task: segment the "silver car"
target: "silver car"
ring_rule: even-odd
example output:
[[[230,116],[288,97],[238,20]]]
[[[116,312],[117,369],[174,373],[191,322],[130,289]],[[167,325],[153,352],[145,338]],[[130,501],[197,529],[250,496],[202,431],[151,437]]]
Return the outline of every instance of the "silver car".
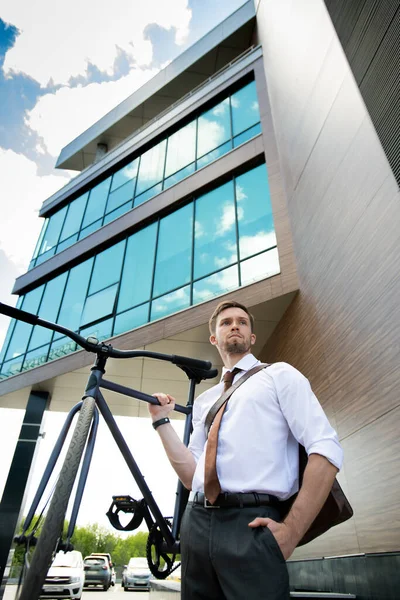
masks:
[[[146,558],[142,557],[134,557],[129,560],[129,562],[123,574],[122,586],[126,592],[130,589],[143,589],[148,590],[150,587],[150,583],[151,573]]]

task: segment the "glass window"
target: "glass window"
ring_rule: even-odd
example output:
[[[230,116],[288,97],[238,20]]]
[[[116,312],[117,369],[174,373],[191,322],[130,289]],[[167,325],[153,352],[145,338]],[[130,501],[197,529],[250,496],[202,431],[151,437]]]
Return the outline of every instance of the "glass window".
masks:
[[[196,128],[196,122],[193,121],[179,130],[168,138],[167,153],[165,176],[167,177],[180,170],[187,165],[195,160]]]
[[[139,159],[137,158],[129,164],[124,167],[115,173],[114,174],[112,180],[110,191],[113,191],[122,185],[126,184],[129,181],[133,180],[133,187],[136,178],[138,169]]]
[[[92,223],[98,219],[103,217],[104,213],[110,185],[111,177],[110,177],[100,183],[91,190],[87,204],[82,225],[83,228]]]
[[[232,142],[230,139],[228,142],[213,150],[207,154],[197,160],[197,169],[199,169],[214,161],[228,152],[232,149]]]
[[[57,316],[67,277],[67,273],[63,273],[54,279],[48,282],[46,285],[38,313],[39,317],[49,321],[54,322],[57,320]],[[35,326],[30,340],[28,350],[31,350],[50,342],[53,332],[50,330],[39,326]]]
[[[20,372],[22,367],[23,360],[23,356],[19,356],[19,357],[4,363],[1,369],[0,375],[0,379],[14,375]]]
[[[164,140],[147,151],[141,156],[136,194],[139,194],[161,181],[163,177],[163,174],[165,158],[166,140]]]
[[[43,223],[40,235],[39,236],[32,259],[35,259],[37,256],[41,247],[44,236],[48,225],[49,220],[50,219],[46,218]]]
[[[75,243],[78,239],[78,234],[76,234],[68,238],[62,242],[58,244],[57,249],[57,253],[59,253]]]
[[[232,118],[233,135],[235,136],[260,121],[259,107],[257,97],[255,80],[231,96]]]
[[[98,254],[95,258],[95,263],[88,293],[92,294],[110,285],[119,281],[124,250],[125,248],[125,241],[122,241]]]
[[[129,211],[132,207],[132,202],[131,201],[127,203],[126,203],[110,213],[109,213],[105,216],[103,221],[103,225],[105,225],[110,222]]]
[[[87,227],[81,230],[80,234],[79,235],[79,239],[82,239],[86,237],[90,234],[98,229],[102,226],[102,219],[99,219],[99,220],[93,223]]]
[[[154,223],[131,236],[128,240],[126,253],[121,281],[118,304],[118,312],[122,311],[147,301],[150,299],[153,274],[156,243],[157,227],[157,223]]]
[[[233,141],[233,144],[235,148],[247,141],[249,140],[260,133],[261,133],[261,127],[260,123],[259,123],[244,132],[236,136]]]
[[[77,344],[69,338],[65,336],[63,336],[51,344],[50,352],[49,353],[48,360],[54,360],[62,357],[76,350],[77,348]]]
[[[149,319],[149,303],[147,303],[127,311],[121,314],[117,315],[115,322],[114,331],[113,335],[117,335],[121,333],[126,332],[147,323]]]
[[[265,163],[258,167],[236,178],[236,191],[239,237],[239,241],[240,259],[246,258],[276,245],[276,239],[274,227],[267,174]]]
[[[65,216],[67,210],[67,206],[66,206],[51,216],[49,220],[40,250],[40,254],[42,254],[54,247],[55,247],[58,241],[63,224]]]
[[[197,153],[197,158],[218,147],[231,138],[230,112],[229,107],[229,97],[212,109],[202,114],[198,119],[198,130]]]
[[[27,323],[21,321],[17,321],[7,352],[5,359],[7,360],[18,356],[24,353],[26,349],[33,326]],[[36,315],[42,296],[44,285],[43,285],[27,293],[24,297],[21,308],[26,311]]]
[[[86,300],[81,321],[83,325],[100,319],[110,315],[113,312],[115,301],[118,286],[117,284],[100,291],[90,296]]]
[[[157,185],[138,196],[136,196],[134,202],[134,206],[136,207],[154,196],[162,191],[162,183],[157,184]]]
[[[74,267],[70,270],[60,311],[57,322],[62,325],[77,332],[81,321],[81,316],[88,286],[91,271],[94,259],[90,259]],[[62,335],[55,333],[55,339]],[[52,350],[54,345],[53,343]]]
[[[195,171],[195,163],[192,163],[192,164],[184,168],[173,175],[164,180],[164,189],[166,189],[171,186],[180,181],[191,174]]]
[[[67,213],[60,237],[60,242],[68,238],[80,230],[83,215],[86,205],[87,199],[89,194],[87,192],[69,204]]]
[[[49,344],[46,345],[31,351],[26,354],[25,358],[23,363],[22,370],[23,371],[43,365],[47,362],[47,357],[49,349]]]
[[[155,320],[188,307],[190,306],[190,286],[187,286],[165,295],[153,301],[151,308],[151,321]]]
[[[244,261],[240,264],[241,276],[241,284],[244,285],[250,284],[261,279],[273,276],[280,273],[279,258],[277,248],[273,249],[258,255],[250,259]]]
[[[229,182],[202,196],[196,200],[195,213],[194,269],[194,280],[237,262],[236,222],[233,181]]]
[[[238,269],[237,265],[235,265],[198,281],[193,284],[193,302],[194,304],[205,301],[211,298],[228,292],[239,287],[238,276]]]
[[[98,341],[102,341],[111,337],[112,323],[113,319],[109,319],[90,326],[80,331],[81,335],[86,338],[91,337],[95,337]]]
[[[153,296],[157,296],[189,282],[191,277],[192,232],[193,216],[193,202],[160,220],[159,236],[157,250],[156,267]]]
[[[36,260],[35,265],[36,266],[37,266],[47,260],[55,254],[56,247],[54,245],[54,247],[45,253],[39,255]]]
[[[128,201],[133,199],[134,191],[134,181],[129,181],[129,182],[120,187],[110,194],[108,199],[106,211],[108,213],[112,211]]]

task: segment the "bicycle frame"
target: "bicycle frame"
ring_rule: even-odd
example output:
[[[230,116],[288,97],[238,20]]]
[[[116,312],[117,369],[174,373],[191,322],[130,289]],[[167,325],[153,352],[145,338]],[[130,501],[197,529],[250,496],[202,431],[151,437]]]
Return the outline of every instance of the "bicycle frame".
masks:
[[[162,551],[171,554],[178,554],[180,550],[179,536],[181,519],[188,497],[188,492],[179,480],[177,491],[171,530],[159,508],[102,394],[101,389],[109,390],[153,404],[158,405],[158,400],[154,397],[137,390],[126,387],[103,378],[108,357],[124,358],[129,357],[144,357],[167,360],[176,364],[186,373],[190,382],[187,406],[175,405],[175,410],[186,415],[183,439],[183,444],[188,445],[192,428],[192,409],[194,401],[196,384],[202,380],[214,377],[217,372],[211,368],[211,363],[184,357],[163,355],[146,351],[120,351],[104,344],[84,339],[78,334],[56,324],[45,321],[36,316],[0,303],[0,312],[21,320],[66,334],[85,349],[96,353],[96,359],[91,371],[82,400],[71,409],[50,457],[44,473],[25,521],[21,539],[28,529],[55,466],[75,414],[80,410],[88,397],[95,399],[95,407],[93,418],[84,453],[66,541],[62,547],[67,550],[70,546],[70,540],[73,534],[85,486],[96,439],[100,411],[144,499],[144,518],[149,531],[157,523],[164,541]]]

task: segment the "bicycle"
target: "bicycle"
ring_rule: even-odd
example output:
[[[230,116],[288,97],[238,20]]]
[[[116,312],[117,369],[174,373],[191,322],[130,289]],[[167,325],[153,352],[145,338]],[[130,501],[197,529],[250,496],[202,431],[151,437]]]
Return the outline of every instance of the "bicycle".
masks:
[[[128,531],[135,529],[145,520],[149,532],[146,551],[149,567],[155,578],[164,579],[174,570],[175,557],[180,551],[180,524],[189,493],[179,480],[172,520],[163,516],[120,431],[102,394],[101,389],[109,390],[153,404],[160,404],[156,398],[140,391],[103,379],[108,358],[124,359],[141,357],[171,362],[184,371],[190,381],[187,406],[175,405],[175,410],[186,415],[183,438],[184,445],[188,445],[191,433],[192,413],[196,385],[204,380],[213,378],[218,374],[210,362],[186,357],[136,350],[129,351],[116,349],[91,337],[85,338],[63,326],[45,320],[28,312],[0,303],[0,313],[36,326],[41,326],[67,336],[84,349],[96,355],[82,400],[71,409],[52,452],[24,524],[22,532],[14,541],[25,546],[25,560],[24,575],[19,600],[38,600],[48,571],[57,551],[67,551],[73,548],[71,542],[95,444],[100,411],[143,497],[140,501],[127,496],[113,496],[113,501],[107,513],[110,521],[116,529]],[[78,413],[78,418],[39,537],[35,536],[42,517],[34,525],[32,531],[28,532],[62,448],[74,417]],[[62,536],[64,521],[73,487],[80,467],[80,472],[67,533],[64,540]],[[118,518],[121,512],[133,515],[127,526],[122,526]],[[29,563],[29,551],[34,547],[32,559]]]

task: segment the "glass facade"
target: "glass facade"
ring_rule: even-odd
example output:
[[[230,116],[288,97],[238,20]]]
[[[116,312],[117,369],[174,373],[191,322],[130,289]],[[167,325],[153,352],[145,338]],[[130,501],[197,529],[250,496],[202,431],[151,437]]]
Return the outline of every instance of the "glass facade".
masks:
[[[94,335],[101,340],[130,330],[237,288],[280,273],[266,167],[262,164],[201,195],[116,244],[79,264],[19,298],[18,307],[79,332],[86,337]],[[75,351],[76,345],[69,339],[39,327],[12,321],[0,357],[1,379]],[[95,193],[99,203],[91,207],[92,218],[97,219],[99,204],[105,206],[108,201],[104,190],[107,185],[113,191],[129,183],[132,172],[140,180],[140,168],[118,173],[121,186],[114,188],[111,180]],[[177,143],[172,161],[176,167],[181,165],[180,151]],[[81,199],[77,199],[73,214],[82,214]],[[154,181],[150,175],[141,179],[143,187],[145,179],[151,186]],[[64,219],[62,231],[70,227],[68,219]],[[50,246],[54,238],[43,236]]]
[[[46,219],[29,268],[36,266],[89,234],[193,173],[254,136],[261,132],[260,118],[254,80],[200,115],[171,135],[161,141],[69,204]]]

